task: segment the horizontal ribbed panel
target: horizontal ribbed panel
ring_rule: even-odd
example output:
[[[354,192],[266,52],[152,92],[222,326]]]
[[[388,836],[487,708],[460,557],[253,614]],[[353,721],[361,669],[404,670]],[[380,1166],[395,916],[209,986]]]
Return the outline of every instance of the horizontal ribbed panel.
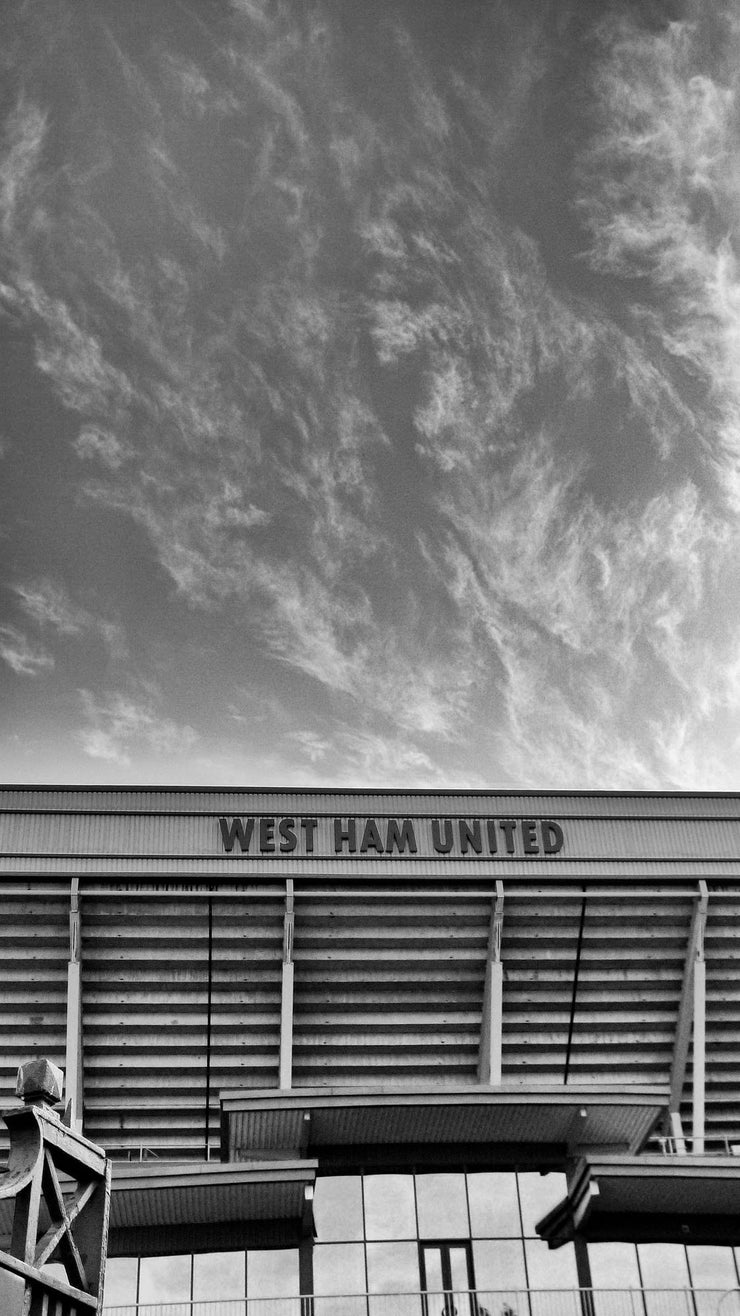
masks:
[[[180,1224],[205,1224],[220,1221],[248,1221],[282,1219],[300,1220],[303,1209],[305,1187],[315,1180],[315,1163],[301,1167],[269,1166],[256,1173],[229,1168],[227,1174],[211,1172],[207,1176],[178,1174],[172,1183],[167,1183],[162,1175],[143,1176],[139,1179],[114,1177],[111,1201],[111,1228],[116,1229],[148,1226],[161,1227]]]
[[[360,813],[481,814],[539,816],[710,818],[736,818],[740,816],[740,795],[727,793],[597,792],[529,792],[423,791],[331,790],[199,789],[189,790],[120,788],[0,787],[0,809],[111,811],[209,813]]]
[[[692,904],[685,896],[655,900],[639,894],[621,898],[590,891],[578,901],[564,899],[553,889],[538,904],[512,893],[505,902],[502,947],[504,970],[504,1021],[503,1076],[520,1082],[526,1073],[542,1081],[634,1083],[668,1082]]]
[[[273,863],[286,863],[275,828],[280,815],[271,812],[271,834],[263,846],[256,825],[243,850],[240,842],[233,842],[231,852],[226,854],[217,814],[50,812],[7,812],[2,815],[2,851],[7,855],[173,857],[180,855],[222,859],[227,864],[255,864],[268,871]],[[557,817],[565,840],[555,862],[559,869],[573,860],[635,861],[730,860],[740,858],[740,818],[670,818],[567,818],[561,813]],[[547,861],[547,839],[536,819],[530,823],[532,855],[526,855],[521,818],[517,821],[509,842],[504,836],[497,814],[490,838],[484,822],[474,846],[462,840],[459,826],[453,826],[448,813],[450,853],[440,854],[430,814],[408,814],[416,838],[391,860],[397,869],[412,868],[419,859],[464,868],[479,861],[480,851],[493,869],[526,859],[531,867]],[[308,860],[339,868],[348,857],[361,864],[375,863],[385,847],[392,852],[393,844],[381,815],[356,814],[356,839],[338,850],[332,817],[319,817],[310,849],[298,820],[301,814],[290,814],[294,848],[290,863]],[[360,851],[366,818],[370,817],[376,839],[364,855],[351,852]],[[466,815],[472,825],[478,815]],[[400,826],[404,816],[394,812]],[[339,815],[343,827],[347,816]]]
[[[259,1086],[276,1083],[279,1040],[283,894],[264,892],[238,903],[189,901],[185,892],[177,903],[152,896],[145,901],[82,899],[83,1014],[86,1130],[90,1137],[120,1151],[141,1146],[203,1155],[207,1145],[217,1145],[219,1125],[218,1090],[234,1081]]]
[[[360,889],[337,892],[298,893],[296,898],[293,1074],[295,1084],[381,1082],[385,1077],[424,1079],[443,1076],[445,1081],[476,1080],[482,999],[491,905],[489,897],[455,899],[454,894],[418,891],[401,903],[393,890],[382,893]]]
[[[63,1067],[65,1050],[67,978],[69,953],[69,883],[46,883],[42,886],[15,883],[3,885],[0,921],[0,1108],[16,1103],[15,1090],[17,1071],[20,1064],[32,1057],[42,1054]],[[8,1145],[5,1127],[0,1122],[0,1148]]]
[[[456,879],[523,879],[529,883],[554,878],[562,881],[588,879],[618,884],[632,879],[650,882],[691,882],[699,878],[737,880],[740,860],[704,859],[699,860],[673,859],[638,860],[580,859],[508,858],[502,862],[493,858],[433,859],[414,856],[354,859],[346,856],[329,861],[325,856],[294,858],[274,855],[268,864],[248,857],[136,856],[0,856],[0,877],[7,881],[18,877],[29,881],[64,875],[84,877],[90,886],[101,885],[101,896],[112,880],[150,887],[155,881],[172,890],[190,882],[202,889],[204,877],[223,883],[251,885],[258,881],[279,883],[286,877],[341,883],[355,878],[381,880],[389,878],[402,885],[423,879],[445,882]]]
[[[368,1093],[357,1097],[351,1090],[335,1091],[327,1098],[315,1089],[266,1101],[264,1093],[241,1099],[237,1093],[226,1094],[226,1112],[229,1147],[234,1155],[253,1149],[296,1148],[296,1139],[305,1129],[302,1117],[309,1113],[308,1146],[318,1152],[322,1146],[425,1143],[557,1143],[577,1147],[600,1145],[635,1147],[645,1139],[665,1098],[656,1090],[636,1090],[633,1099],[583,1086],[570,1092],[552,1089],[539,1094],[523,1087],[520,1091],[478,1090],[437,1095],[428,1090]]]

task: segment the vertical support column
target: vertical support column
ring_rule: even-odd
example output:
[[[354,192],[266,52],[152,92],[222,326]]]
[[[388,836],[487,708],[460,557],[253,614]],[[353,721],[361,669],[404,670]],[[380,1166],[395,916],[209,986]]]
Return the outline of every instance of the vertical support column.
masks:
[[[82,1006],[81,995],[81,935],[79,879],[72,878],[70,893],[70,950],[68,966],[65,1061],[65,1098],[68,1110],[69,1127],[78,1132],[82,1132],[83,1100]]]
[[[708,888],[706,882],[701,879],[694,964],[693,987],[692,1083],[692,1149],[695,1154],[703,1154],[705,1146],[706,1026],[706,970],[704,943],[708,904]]]
[[[294,884],[292,879],[286,879],[286,901],[284,919],[281,997],[280,1040],[279,1061],[279,1088],[290,1089],[292,1085],[293,1017],[294,977],[293,949],[294,935]]]
[[[501,946],[504,904],[504,889],[502,881],[497,880],[491,916],[484,988],[478,1067],[478,1083],[489,1085],[499,1085],[502,1080],[503,984],[503,966],[501,960]]]
[[[682,987],[677,1019],[671,1072],[667,1130],[672,1140],[673,1149],[680,1154],[686,1153],[686,1143],[680,1113],[690,1042],[693,1034],[693,1136],[701,1138],[703,1147],[704,1125],[705,1043],[705,990],[704,935],[708,906],[708,886],[702,878],[699,882],[687,943]],[[699,1117],[697,1122],[697,1100]]]
[[[595,1316],[595,1307],[594,1303],[587,1242],[581,1234],[576,1233],[574,1240],[574,1247],[580,1298],[580,1304],[582,1316]]]

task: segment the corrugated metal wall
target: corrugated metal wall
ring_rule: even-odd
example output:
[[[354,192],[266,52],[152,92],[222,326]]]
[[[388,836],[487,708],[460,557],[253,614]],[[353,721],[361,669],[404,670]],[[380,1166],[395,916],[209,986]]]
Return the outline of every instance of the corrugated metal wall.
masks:
[[[63,1067],[65,1052],[67,980],[70,941],[69,924],[70,905],[69,882],[27,883],[10,882],[3,884],[0,897],[0,1100],[4,1106],[15,1102],[15,1088],[18,1065],[40,1055]],[[7,1146],[5,1127],[0,1122],[0,1145]]]
[[[158,878],[116,852],[112,840],[136,842],[135,810],[244,808],[244,793],[5,791],[0,796],[21,819],[5,852],[0,919],[1,1102],[12,1102],[17,1064],[36,1054],[64,1063],[70,880],[19,878],[12,866],[39,863],[31,852],[15,859],[15,846],[33,845],[33,808],[126,806],[102,848],[130,877],[101,877],[92,858],[79,863],[86,1132],[122,1154],[140,1155],[140,1148],[200,1158],[218,1146],[218,1091],[224,1088],[277,1086],[285,881],[276,871],[219,880],[208,864],[166,859],[174,876]],[[293,1082],[302,1085],[476,1082],[484,980],[495,871],[480,859],[436,882],[423,864],[393,883],[361,861],[344,860],[339,881],[336,866],[295,883],[295,989]],[[505,880],[503,936],[504,996],[503,1081],[624,1084],[668,1082],[697,881],[682,866],[661,866],[649,882],[626,882],[617,862],[600,864],[588,879],[561,867],[561,881]],[[740,1140],[740,880],[711,881],[707,933],[707,1136]],[[541,816],[556,799],[561,809],[626,810],[668,818],[680,802],[674,797],[561,797],[521,795],[515,807]],[[262,793],[250,800],[250,808],[319,810],[327,796]],[[418,797],[331,795],[331,808],[401,810]],[[500,797],[424,796],[428,810],[476,812]],[[89,843],[91,820],[74,813],[60,833],[59,869],[75,870],[64,847],[83,835]],[[687,797],[683,809],[732,820],[735,797]],[[691,1064],[682,1109],[690,1132]],[[182,837],[175,819],[168,821],[173,847]]]
[[[343,890],[329,887],[297,892],[295,930],[295,1014],[294,1077],[296,1085],[347,1084],[379,1084],[396,1081],[475,1081],[491,896],[462,887],[430,890],[429,884],[409,890],[359,884]]]
[[[219,1090],[227,1085],[273,1086],[277,1083],[282,935],[282,897],[271,888],[251,894],[249,900],[155,891],[88,896],[81,890],[85,1127],[88,1136],[124,1153],[143,1147],[162,1153],[204,1156],[206,1147],[219,1145]]]

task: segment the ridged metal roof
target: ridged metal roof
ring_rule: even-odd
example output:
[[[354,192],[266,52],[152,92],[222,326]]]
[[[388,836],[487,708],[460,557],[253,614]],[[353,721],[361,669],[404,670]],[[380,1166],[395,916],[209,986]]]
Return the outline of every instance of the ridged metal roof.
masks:
[[[548,878],[564,882],[591,879],[604,883],[647,879],[654,882],[695,882],[696,878],[737,880],[740,869],[740,859],[691,859],[618,860],[612,858],[581,860],[569,856],[561,859],[511,857],[503,860],[466,857],[465,861],[411,856],[388,858],[287,858],[276,854],[267,861],[231,856],[195,858],[191,855],[149,857],[120,855],[90,857],[73,855],[31,856],[0,854],[0,876],[5,880],[22,879],[31,884],[35,879],[84,878],[91,883],[125,882],[150,888],[155,881],[174,890],[190,884],[205,890],[209,878],[224,884],[251,886],[258,882],[282,884],[286,877],[337,884],[356,879],[388,880],[410,886],[420,880],[441,882],[481,879],[523,879],[534,884]]]
[[[719,792],[495,791],[466,791],[290,790],[256,788],[224,789],[123,788],[31,786],[0,788],[0,809],[124,812],[239,813],[373,813],[482,814],[538,816],[552,814],[573,817],[737,818],[740,814],[740,794]]]
[[[140,1166],[115,1166],[112,1187],[110,1224],[113,1230],[152,1226],[156,1227],[217,1222],[293,1219],[300,1220],[304,1207],[304,1189],[314,1183],[317,1164],[314,1160],[297,1162],[263,1163],[259,1165],[209,1165],[190,1167],[152,1163]]]
[[[611,1092],[589,1086],[533,1089],[525,1087],[487,1088],[461,1088],[369,1091],[304,1089],[291,1093],[222,1093],[228,1155],[238,1157],[244,1148],[293,1149],[307,1136],[309,1149],[318,1151],[323,1146],[418,1143],[447,1145],[451,1143],[562,1144],[574,1148],[596,1145],[637,1149],[645,1141],[667,1101],[667,1090],[635,1088],[632,1092]]]
[[[634,1220],[635,1237],[643,1242],[651,1236],[650,1216],[655,1216],[654,1238],[662,1243],[671,1239],[683,1243],[690,1232],[689,1219],[694,1216],[723,1216],[731,1219],[740,1213],[740,1158],[711,1156],[639,1156],[586,1154],[570,1172],[567,1196],[537,1224],[537,1232],[553,1246],[569,1241],[576,1231],[588,1238],[624,1240],[630,1237],[630,1219]]]

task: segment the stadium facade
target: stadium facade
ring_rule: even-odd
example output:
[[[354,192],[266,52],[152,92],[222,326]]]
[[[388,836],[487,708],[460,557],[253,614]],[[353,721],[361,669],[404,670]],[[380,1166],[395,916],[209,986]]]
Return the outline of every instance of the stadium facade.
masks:
[[[715,794],[471,793],[6,788],[2,792],[2,1069],[4,1106],[13,1106],[16,1068],[30,1058],[44,1055],[65,1069],[68,1119],[114,1161],[105,1310],[123,1316],[462,1316],[738,1316],[740,1303],[740,796]]]

